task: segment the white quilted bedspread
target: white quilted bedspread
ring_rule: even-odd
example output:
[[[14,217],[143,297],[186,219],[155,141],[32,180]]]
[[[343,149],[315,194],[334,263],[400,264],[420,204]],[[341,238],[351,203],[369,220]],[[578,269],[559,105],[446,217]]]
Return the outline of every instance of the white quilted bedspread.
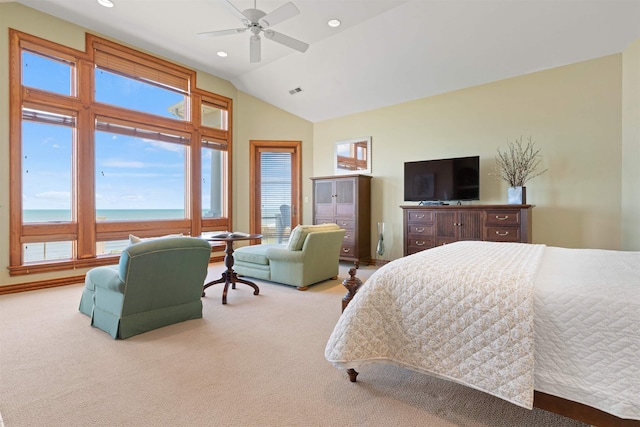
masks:
[[[532,408],[534,384],[534,346],[533,287],[535,277],[545,246],[481,242],[459,242],[415,254],[387,264],[370,277],[344,312],[330,337],[325,350],[325,358],[339,368],[358,368],[369,363],[381,362],[392,363],[451,380],[483,391],[526,408]]]
[[[536,280],[534,305],[535,317],[535,389],[547,393],[589,405],[619,417],[640,420],[640,252],[629,252],[588,249],[573,249],[546,247]]]

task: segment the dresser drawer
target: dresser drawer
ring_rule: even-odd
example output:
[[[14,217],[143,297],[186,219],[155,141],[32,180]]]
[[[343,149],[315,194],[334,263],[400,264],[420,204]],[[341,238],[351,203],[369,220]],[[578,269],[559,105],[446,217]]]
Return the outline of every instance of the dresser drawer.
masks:
[[[487,210],[485,224],[488,226],[503,226],[518,225],[521,223],[520,214],[520,210]]]
[[[355,249],[355,245],[344,242],[341,248],[340,257],[340,258],[347,257],[355,257],[356,253]]]
[[[345,233],[344,238],[343,240],[345,244],[349,244],[349,243],[353,244],[355,241],[355,231],[352,229],[345,229]]]
[[[344,229],[355,229],[355,222],[356,222],[354,218],[335,218],[335,223],[340,227]]]
[[[434,221],[434,212],[429,210],[430,211],[416,210],[408,210],[407,213],[407,221],[410,223],[426,223]]]
[[[409,238],[407,246],[407,254],[411,254],[435,247],[435,243],[434,239],[429,237],[430,238]]]
[[[486,234],[485,239],[486,241],[503,242],[521,242],[520,227],[486,227]]]
[[[409,236],[413,238],[417,238],[430,236],[434,236],[434,226],[431,224],[427,225],[423,224],[417,224],[413,223],[407,225],[407,231]]]

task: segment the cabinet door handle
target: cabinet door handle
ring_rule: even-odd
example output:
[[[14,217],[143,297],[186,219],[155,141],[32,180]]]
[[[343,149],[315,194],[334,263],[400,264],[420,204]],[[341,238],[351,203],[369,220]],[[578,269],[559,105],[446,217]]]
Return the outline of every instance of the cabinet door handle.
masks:
[[[506,216],[501,217],[498,215],[496,215],[495,218],[500,221],[501,221],[505,220],[509,218],[509,215],[504,215]]]
[[[348,222],[343,222],[345,221],[341,222],[341,225],[344,226],[348,225]]]
[[[341,250],[345,253],[349,253],[350,251],[351,250],[347,248],[344,248]]]
[[[425,215],[423,214],[416,214],[416,218],[421,219],[425,218]]]
[[[509,235],[509,231],[506,231],[502,233],[500,231],[496,231],[496,235],[501,236],[505,236]]]
[[[417,241],[415,242],[416,246],[424,246],[425,244],[425,242],[423,241]]]
[[[425,228],[423,227],[417,227],[416,230],[417,232],[421,233],[425,231]]]
[[[351,237],[351,235],[349,234],[345,234],[344,238],[346,239]]]

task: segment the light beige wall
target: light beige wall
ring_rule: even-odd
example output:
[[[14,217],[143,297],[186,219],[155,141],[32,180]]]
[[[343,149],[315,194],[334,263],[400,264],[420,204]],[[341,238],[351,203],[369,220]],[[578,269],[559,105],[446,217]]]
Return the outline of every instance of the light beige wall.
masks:
[[[622,249],[640,251],[640,38],[623,51],[623,58],[622,83],[623,87],[622,108]]]
[[[233,199],[234,211],[232,219],[235,229],[248,229],[248,146],[249,139],[265,139],[298,140],[303,141],[303,161],[305,193],[310,192],[310,184],[308,178],[312,169],[312,124],[308,122],[240,92],[230,82],[198,70],[197,75],[197,87],[231,98],[234,102],[233,185]],[[0,3],[0,95],[0,285],[10,285],[84,274],[85,270],[79,270],[14,277],[10,277],[7,268],[9,264],[9,160],[8,107],[9,103],[8,80],[8,29],[13,28],[81,51],[85,50],[85,29],[26,7],[16,3]]]
[[[303,195],[311,199],[311,182],[309,178],[313,169],[313,124],[243,92],[239,91],[237,101],[234,105],[234,111],[238,119],[234,128],[233,176],[234,224],[234,229],[249,231],[249,146],[250,140],[267,140],[302,141],[302,175]],[[311,218],[310,202],[303,203],[303,218]]]
[[[402,213],[399,205],[408,204],[403,201],[403,163],[407,161],[477,155],[481,158],[481,201],[466,203],[481,204],[506,203],[507,184],[489,177],[497,149],[515,138],[532,136],[543,156],[543,165],[550,170],[527,184],[527,201],[536,206],[533,210],[533,241],[554,246],[621,249],[621,90],[622,54],[598,59],[535,73],[372,111],[318,123],[314,126],[314,175],[332,174],[333,143],[338,140],[368,135],[372,136],[372,238],[375,238],[375,223],[385,221],[387,230],[385,259],[394,259],[402,256]]]

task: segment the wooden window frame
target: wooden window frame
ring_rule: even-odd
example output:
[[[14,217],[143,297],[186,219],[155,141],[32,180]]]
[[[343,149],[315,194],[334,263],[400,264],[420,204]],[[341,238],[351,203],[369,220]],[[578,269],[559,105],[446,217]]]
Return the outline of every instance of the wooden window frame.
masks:
[[[75,269],[117,263],[118,255],[96,255],[96,242],[101,241],[127,239],[130,233],[145,237],[176,233],[198,236],[204,231],[231,230],[231,213],[232,99],[196,88],[196,73],[192,70],[101,38],[91,34],[86,34],[87,52],[82,52],[10,28],[9,79],[10,84],[9,127],[10,151],[10,203],[9,270],[11,276]],[[97,118],[108,120],[110,124],[143,125],[144,132],[166,133],[180,138],[167,137],[168,142],[177,143],[183,138],[187,147],[185,167],[186,195],[185,219],[129,221],[96,221],[95,196],[95,163],[94,136]],[[22,115],[23,107],[63,113],[75,117],[76,122],[73,145],[72,200],[72,221],[60,223],[22,223]],[[96,102],[93,98],[96,66],[142,81],[185,93],[185,120],[178,120]],[[204,219],[201,212],[200,155],[203,138],[217,143],[216,148],[227,152],[226,179],[223,187],[226,218]],[[70,96],[22,86],[22,54],[24,50],[72,64]],[[50,242],[67,240],[75,241],[75,249],[72,259],[24,263],[22,244],[32,242]],[[206,102],[226,111],[227,123],[226,130],[209,128],[200,124],[201,102]]]

